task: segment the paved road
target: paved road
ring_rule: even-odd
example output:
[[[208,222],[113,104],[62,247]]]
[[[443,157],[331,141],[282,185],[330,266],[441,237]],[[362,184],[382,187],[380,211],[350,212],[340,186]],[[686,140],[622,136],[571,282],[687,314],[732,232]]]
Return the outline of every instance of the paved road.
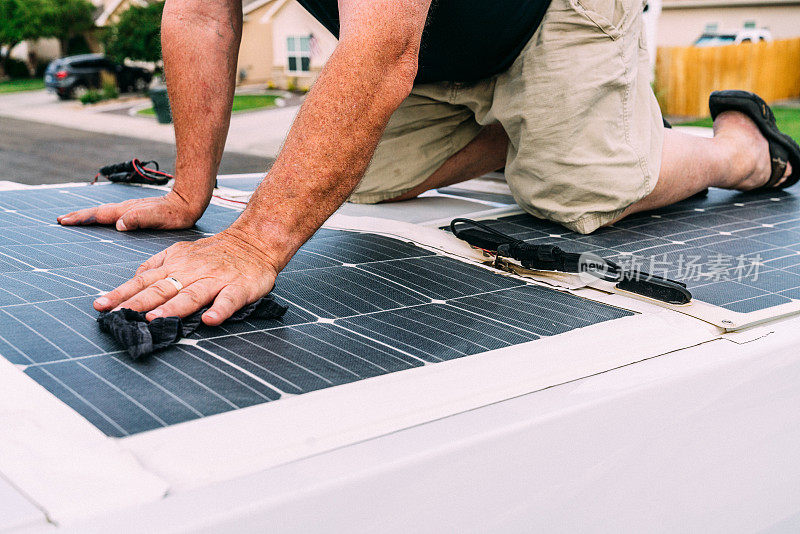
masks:
[[[94,176],[99,167],[107,164],[129,160],[133,157],[157,160],[162,168],[169,171],[174,170],[175,150],[172,144],[128,137],[98,133],[8,118],[0,117],[0,179],[32,184],[58,183],[87,180]],[[234,153],[224,153],[220,174],[255,172],[264,171],[273,161],[268,158]]]
[[[174,130],[172,124],[160,124],[152,118],[115,113],[121,108],[128,107],[134,103],[147,105],[147,99],[126,100],[122,102],[107,102],[85,107],[75,101],[61,101],[45,91],[25,91],[0,95],[0,116],[20,120],[49,124],[60,127],[104,134],[138,138],[142,140],[174,144]],[[283,107],[235,113],[232,117],[225,150],[237,153],[269,158],[277,155],[299,108],[296,104]],[[5,135],[5,131],[0,128],[0,135]]]

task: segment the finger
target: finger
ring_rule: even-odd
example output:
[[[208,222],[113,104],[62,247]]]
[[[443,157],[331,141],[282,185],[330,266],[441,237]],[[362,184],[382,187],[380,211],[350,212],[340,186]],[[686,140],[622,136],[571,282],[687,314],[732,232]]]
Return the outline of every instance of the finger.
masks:
[[[205,279],[196,282],[181,290],[176,296],[146,315],[147,320],[150,321],[158,317],[186,317],[196,312],[213,301],[215,296],[219,293],[219,283],[211,279]]]
[[[120,216],[116,223],[116,229],[119,231],[127,231],[142,228],[156,228],[161,226],[163,222],[164,214],[159,210],[154,209],[150,206],[145,208],[140,207],[131,209]]]
[[[213,306],[202,315],[202,320],[206,325],[215,326],[220,324],[226,320],[238,310],[249,303],[248,293],[247,289],[240,285],[232,284],[224,287],[215,298]]]
[[[95,220],[95,213],[99,207],[92,207],[72,212],[58,217],[57,218],[58,222],[63,225],[69,225],[92,224]]]
[[[105,295],[100,297],[94,301],[94,306],[96,310],[103,311],[115,308],[121,303],[152,285],[153,283],[166,277],[166,271],[162,269],[153,269],[138,274],[131,279]]]
[[[162,279],[157,281],[145,289],[137,293],[117,306],[119,308],[127,308],[136,311],[150,311],[163,304],[177,295],[179,290],[171,280]]]
[[[57,221],[60,223],[65,220],[71,220],[77,217],[77,215],[83,211],[87,211],[85,210],[77,210],[57,217]],[[89,209],[93,209],[95,208],[91,208]]]
[[[114,224],[121,214],[125,212],[128,208],[124,203],[121,204],[106,204],[99,206],[83,209],[62,218],[59,222],[64,225]]]
[[[154,269],[158,268],[162,266],[166,255],[166,250],[162,250],[162,251],[155,255],[151,257],[140,265],[136,270],[135,274],[140,274],[148,270]]]

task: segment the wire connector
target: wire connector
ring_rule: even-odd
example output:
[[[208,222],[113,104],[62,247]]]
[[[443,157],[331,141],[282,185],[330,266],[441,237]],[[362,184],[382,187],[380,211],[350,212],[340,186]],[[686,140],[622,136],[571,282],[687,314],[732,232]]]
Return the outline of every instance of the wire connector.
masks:
[[[112,164],[102,167],[94,178],[93,183],[97,181],[100,176],[104,176],[110,181],[117,183],[128,183],[158,185],[163,185],[167,184],[169,180],[173,178],[173,175],[159,170],[159,164],[155,161],[149,161],[143,162],[136,158],[130,161]]]
[[[502,258],[510,258],[519,262],[523,268],[534,271],[549,271],[582,274],[588,274],[596,278],[615,283],[618,289],[671,304],[680,305],[690,303],[692,296],[685,284],[637,270],[626,270],[617,264],[591,253],[579,253],[567,252],[555,245],[534,245],[507,235],[485,224],[464,218],[458,218],[451,222],[450,229],[455,236],[480,249],[496,255],[496,266]],[[459,223],[467,227],[456,228]]]

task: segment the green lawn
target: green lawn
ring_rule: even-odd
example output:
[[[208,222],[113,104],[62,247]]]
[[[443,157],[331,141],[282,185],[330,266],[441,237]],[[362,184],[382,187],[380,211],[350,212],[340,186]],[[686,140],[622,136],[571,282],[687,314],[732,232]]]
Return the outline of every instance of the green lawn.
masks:
[[[277,95],[235,95],[233,102],[232,111],[235,112],[262,108],[273,107],[278,97]],[[156,115],[152,107],[138,111],[137,113],[143,115]]]
[[[775,107],[773,109],[778,126],[782,132],[786,133],[800,143],[800,109],[792,108],[785,108]],[[710,118],[678,124],[681,126],[698,126],[709,127],[713,124]]]
[[[37,78],[32,79],[14,79],[2,82],[0,82],[0,94],[5,93],[44,89],[44,83],[43,79]]]

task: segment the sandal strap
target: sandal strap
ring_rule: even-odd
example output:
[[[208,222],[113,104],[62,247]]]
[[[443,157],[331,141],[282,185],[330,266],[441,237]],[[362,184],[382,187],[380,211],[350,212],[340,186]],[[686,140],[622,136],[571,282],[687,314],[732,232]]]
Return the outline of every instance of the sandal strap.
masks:
[[[786,170],[788,166],[788,161],[778,156],[778,157],[771,157],[772,165],[772,174],[769,180],[765,187],[771,187],[777,184],[784,176]]]

